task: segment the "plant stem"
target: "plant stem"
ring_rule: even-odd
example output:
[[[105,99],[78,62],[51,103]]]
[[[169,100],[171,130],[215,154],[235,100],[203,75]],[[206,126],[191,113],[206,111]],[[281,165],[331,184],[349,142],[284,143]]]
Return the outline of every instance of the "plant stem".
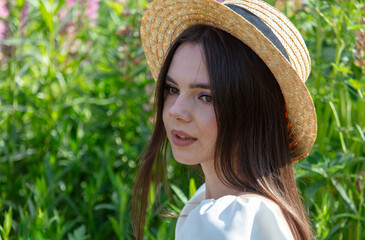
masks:
[[[343,134],[341,131],[341,126],[339,117],[335,107],[332,101],[329,101],[329,103],[334,115],[336,124],[339,129],[339,135],[342,148],[342,149],[346,154],[347,150],[344,139]]]

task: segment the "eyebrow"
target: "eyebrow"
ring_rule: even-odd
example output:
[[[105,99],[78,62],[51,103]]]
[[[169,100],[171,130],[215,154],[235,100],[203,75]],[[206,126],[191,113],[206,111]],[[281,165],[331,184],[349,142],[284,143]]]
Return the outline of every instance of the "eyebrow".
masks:
[[[190,84],[189,87],[192,88],[199,88],[206,89],[210,90],[211,88],[209,84],[199,83],[192,83],[194,84]],[[174,84],[178,86],[177,82],[172,79],[171,77],[167,75],[166,80],[173,83]]]

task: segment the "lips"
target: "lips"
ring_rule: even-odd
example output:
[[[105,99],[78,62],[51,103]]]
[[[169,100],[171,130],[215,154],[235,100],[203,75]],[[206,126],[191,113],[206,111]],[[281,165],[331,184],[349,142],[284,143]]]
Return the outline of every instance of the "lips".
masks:
[[[172,139],[173,144],[179,147],[186,147],[192,145],[197,139],[182,131],[173,130],[171,131]]]

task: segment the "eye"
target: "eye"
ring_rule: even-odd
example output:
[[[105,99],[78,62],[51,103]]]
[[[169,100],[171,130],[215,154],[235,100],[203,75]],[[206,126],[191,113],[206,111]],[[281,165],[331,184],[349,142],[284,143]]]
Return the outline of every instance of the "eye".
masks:
[[[173,95],[179,94],[179,90],[175,87],[171,86],[167,84],[166,84],[165,88],[166,94]]]
[[[212,103],[213,101],[213,99],[211,95],[206,94],[202,94],[199,96],[199,100],[200,99],[205,103]]]

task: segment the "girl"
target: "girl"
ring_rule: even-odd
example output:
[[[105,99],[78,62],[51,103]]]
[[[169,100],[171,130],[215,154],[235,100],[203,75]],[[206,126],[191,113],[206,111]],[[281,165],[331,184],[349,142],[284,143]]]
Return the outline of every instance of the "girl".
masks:
[[[230,0],[222,3],[214,0],[156,0],[151,3],[142,20],[141,35],[147,62],[157,83],[156,92],[157,115],[154,131],[144,156],[136,182],[133,201],[132,218],[137,239],[143,239],[144,222],[149,190],[152,178],[157,185],[165,178],[166,152],[170,146],[175,160],[186,165],[200,164],[206,181],[184,207],[178,219],[175,234],[176,239],[312,239],[313,235],[309,221],[299,197],[294,177],[292,163],[301,159],[309,153],[316,136],[316,117],[312,100],[304,84],[310,72],[310,60],[304,41],[292,23],[275,8],[259,0]]]

